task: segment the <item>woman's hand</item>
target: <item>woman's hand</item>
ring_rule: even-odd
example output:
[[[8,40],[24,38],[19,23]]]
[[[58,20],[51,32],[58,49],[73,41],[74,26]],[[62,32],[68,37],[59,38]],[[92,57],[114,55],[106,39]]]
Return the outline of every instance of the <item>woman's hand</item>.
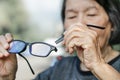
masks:
[[[8,50],[10,46],[9,44],[12,40],[13,39],[11,34],[7,33],[7,34],[4,35],[6,36],[0,35],[0,80],[5,80],[3,79],[7,80],[5,79],[10,80],[11,80],[15,78],[15,76],[17,69],[17,59],[15,54],[12,54],[8,53],[7,49]]]
[[[70,27],[65,31],[64,35],[64,39],[63,43],[66,47],[66,51],[70,52],[68,53],[73,53],[74,50],[78,51],[77,52],[78,57],[87,68],[91,70],[95,67],[101,64],[102,63],[104,63],[104,61],[101,55],[100,47],[99,45],[98,36],[96,32],[90,29],[85,25],[83,25],[79,23],[75,24]]]

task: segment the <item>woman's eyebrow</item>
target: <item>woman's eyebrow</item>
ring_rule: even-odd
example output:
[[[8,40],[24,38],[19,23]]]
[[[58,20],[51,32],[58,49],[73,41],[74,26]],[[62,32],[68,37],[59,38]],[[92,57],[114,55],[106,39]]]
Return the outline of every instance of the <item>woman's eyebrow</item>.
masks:
[[[82,11],[86,12],[93,9],[98,10],[96,7],[97,6],[91,6],[86,8]],[[72,9],[66,9],[65,13],[67,13],[72,12],[77,13],[74,9],[70,8]]]
[[[75,10],[71,9],[68,9],[64,12],[67,13],[72,12],[77,13]]]
[[[89,7],[88,7],[84,10],[86,11],[93,10],[91,9],[98,10],[95,6],[91,6]]]

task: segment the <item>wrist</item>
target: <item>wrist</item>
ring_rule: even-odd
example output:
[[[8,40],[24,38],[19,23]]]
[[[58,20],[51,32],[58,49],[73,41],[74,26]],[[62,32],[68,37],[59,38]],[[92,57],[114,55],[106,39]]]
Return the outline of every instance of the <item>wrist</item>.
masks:
[[[104,64],[102,64],[93,68],[93,70],[91,72],[95,75],[98,80],[119,80],[120,79],[120,75],[118,71],[116,71],[113,67],[106,63]]]
[[[15,80],[16,76],[14,73],[14,75],[12,74],[13,75],[1,76],[0,75],[0,80]]]
[[[94,65],[94,67],[92,69],[92,71],[95,71],[93,72],[101,70],[102,68],[102,70],[108,65],[105,63],[101,63]]]
[[[102,68],[103,70],[104,68],[103,67],[107,66],[106,65],[106,63],[102,58],[101,60],[95,63],[94,62],[90,69],[91,71],[95,71]]]
[[[103,80],[100,75],[103,75],[105,70],[107,66],[107,64],[105,63],[101,63],[99,64],[94,66],[91,71],[99,80]]]

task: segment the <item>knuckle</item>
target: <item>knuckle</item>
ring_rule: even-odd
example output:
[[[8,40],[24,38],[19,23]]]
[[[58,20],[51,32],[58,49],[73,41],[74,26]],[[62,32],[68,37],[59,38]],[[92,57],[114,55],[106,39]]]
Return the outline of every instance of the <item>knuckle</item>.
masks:
[[[97,37],[98,36],[97,32],[94,31],[94,36]]]
[[[6,35],[11,36],[12,36],[11,33],[6,33]]]
[[[73,47],[73,43],[71,41],[68,45],[69,48],[72,48]]]
[[[9,47],[9,43],[8,45],[7,43],[3,45],[5,49],[8,49]]]
[[[98,35],[97,32],[94,31],[91,37],[93,40],[97,40]]]
[[[5,37],[2,35],[0,35],[0,45]]]
[[[5,38],[6,36],[7,41],[10,42],[13,38],[11,34],[10,33],[6,33]]]

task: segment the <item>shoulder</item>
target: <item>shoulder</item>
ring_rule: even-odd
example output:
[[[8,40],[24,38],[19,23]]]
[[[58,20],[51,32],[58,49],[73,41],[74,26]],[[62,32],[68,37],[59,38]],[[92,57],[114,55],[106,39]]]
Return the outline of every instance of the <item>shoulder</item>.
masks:
[[[120,56],[120,49],[118,52]]]
[[[116,69],[116,70],[120,72],[120,54],[110,62],[108,63]]]

